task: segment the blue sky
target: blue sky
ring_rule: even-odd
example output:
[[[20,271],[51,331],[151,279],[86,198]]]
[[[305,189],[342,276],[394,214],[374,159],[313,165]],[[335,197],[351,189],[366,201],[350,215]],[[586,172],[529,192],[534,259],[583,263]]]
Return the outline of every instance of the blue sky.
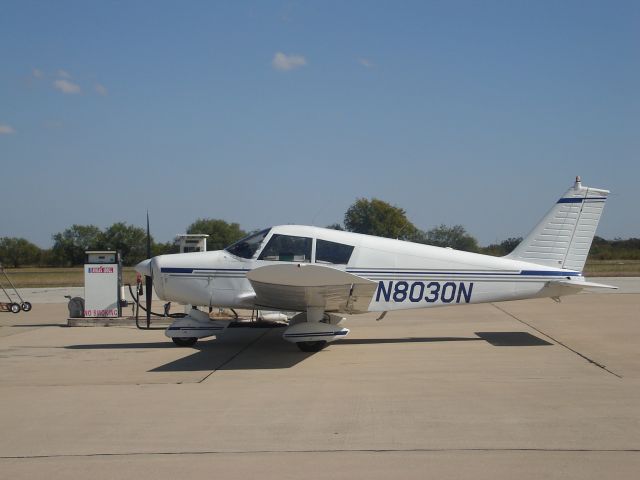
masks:
[[[143,226],[149,208],[154,238],[166,242],[200,216],[236,221],[246,230],[282,223],[326,225],[340,220],[357,197],[376,197],[402,207],[417,226],[425,230],[439,224],[461,224],[484,244],[527,233],[579,173],[585,184],[613,190],[598,233],[606,238],[640,236],[637,184],[640,177],[640,2],[611,1],[271,2],[153,1],[90,2],[3,0],[0,18],[0,155],[2,172],[0,236],[22,236],[41,246],[51,246],[51,235],[75,223],[106,227],[119,220]]]

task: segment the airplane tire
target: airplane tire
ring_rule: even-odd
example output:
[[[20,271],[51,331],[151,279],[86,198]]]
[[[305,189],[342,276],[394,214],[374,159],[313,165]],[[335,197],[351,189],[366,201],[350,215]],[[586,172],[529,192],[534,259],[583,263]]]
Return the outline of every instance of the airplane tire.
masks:
[[[21,304],[21,309],[26,312],[30,311],[32,309],[32,305],[30,302],[26,301]]]
[[[16,314],[20,312],[20,305],[16,303],[11,303],[9,308],[11,312]]]
[[[296,344],[301,351],[306,352],[317,352],[323,349],[327,345],[327,341],[321,341],[315,341],[297,342]]]
[[[173,342],[178,346],[183,347],[189,347],[193,346],[197,343],[198,339],[197,337],[172,337]]]

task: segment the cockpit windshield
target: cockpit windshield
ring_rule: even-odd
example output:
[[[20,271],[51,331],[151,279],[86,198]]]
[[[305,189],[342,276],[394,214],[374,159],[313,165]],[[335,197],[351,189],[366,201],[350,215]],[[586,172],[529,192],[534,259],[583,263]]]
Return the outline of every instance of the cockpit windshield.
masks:
[[[259,232],[248,235],[225,249],[228,252],[234,255],[242,258],[251,259],[262,243],[265,238],[271,229],[266,229]]]

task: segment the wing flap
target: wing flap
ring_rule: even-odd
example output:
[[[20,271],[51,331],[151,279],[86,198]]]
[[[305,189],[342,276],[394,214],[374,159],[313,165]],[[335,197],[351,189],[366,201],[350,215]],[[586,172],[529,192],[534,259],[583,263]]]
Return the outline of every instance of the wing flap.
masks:
[[[280,264],[260,267],[249,272],[247,276],[256,294],[256,304],[265,307],[283,310],[303,311],[310,307],[321,307],[328,312],[362,313],[367,311],[372,297],[377,287],[377,283],[373,281],[330,267],[310,264]]]

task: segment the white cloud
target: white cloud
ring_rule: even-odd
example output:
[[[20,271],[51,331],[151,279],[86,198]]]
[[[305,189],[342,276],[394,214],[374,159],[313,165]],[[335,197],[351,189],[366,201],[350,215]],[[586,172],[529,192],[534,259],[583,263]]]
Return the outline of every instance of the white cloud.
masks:
[[[301,67],[307,64],[305,57],[300,55],[287,55],[281,52],[277,52],[274,56],[272,63],[273,68],[277,70],[286,71],[291,70],[295,68]]]
[[[59,69],[57,72],[57,76],[61,78],[70,79],[71,77],[71,75],[67,72],[65,70]]]
[[[34,68],[32,70],[32,76],[35,78],[43,78],[44,74],[43,73],[40,69]]]
[[[15,133],[15,129],[9,125],[5,124],[0,124],[0,134],[3,134],[10,135]]]
[[[103,85],[99,83],[97,83],[94,88],[97,93],[102,96],[106,96],[108,93],[108,92],[107,88]]]
[[[54,81],[54,87],[62,92],[66,94],[74,94],[81,93],[81,89],[80,86],[68,80],[64,79],[59,79]]]
[[[375,64],[370,60],[366,58],[359,58],[358,61],[359,64],[367,68],[371,68],[375,67]]]

